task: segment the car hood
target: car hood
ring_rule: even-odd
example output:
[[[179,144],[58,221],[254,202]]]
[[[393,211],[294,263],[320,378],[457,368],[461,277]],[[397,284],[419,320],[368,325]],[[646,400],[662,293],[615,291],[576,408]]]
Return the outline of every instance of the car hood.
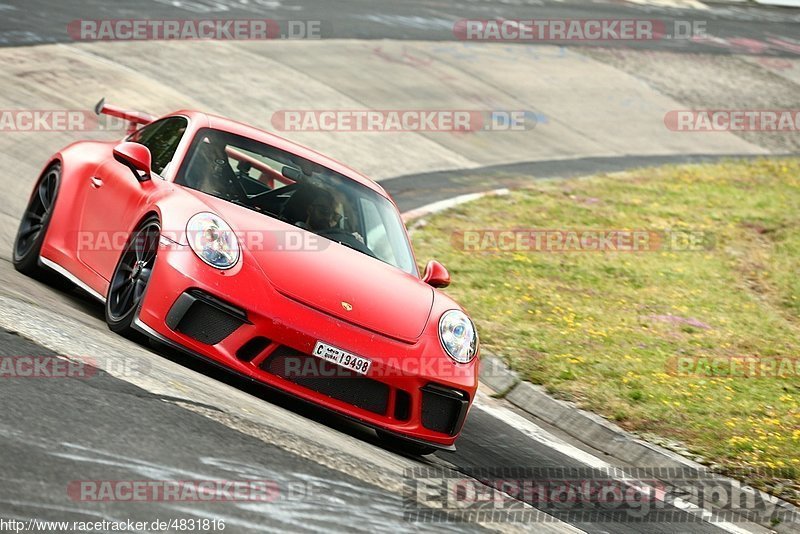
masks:
[[[206,204],[224,219],[239,235],[245,261],[253,260],[276,290],[289,297],[317,310],[383,335],[407,342],[416,341],[425,329],[433,304],[435,290],[417,278],[381,261],[297,227],[214,197],[194,192]]]

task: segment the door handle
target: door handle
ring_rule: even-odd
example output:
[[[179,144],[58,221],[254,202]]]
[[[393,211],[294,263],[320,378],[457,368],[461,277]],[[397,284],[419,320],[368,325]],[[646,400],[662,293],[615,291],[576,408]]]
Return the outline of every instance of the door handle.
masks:
[[[92,177],[91,180],[91,186],[94,188],[98,188],[102,186],[104,181],[100,178],[96,177]]]

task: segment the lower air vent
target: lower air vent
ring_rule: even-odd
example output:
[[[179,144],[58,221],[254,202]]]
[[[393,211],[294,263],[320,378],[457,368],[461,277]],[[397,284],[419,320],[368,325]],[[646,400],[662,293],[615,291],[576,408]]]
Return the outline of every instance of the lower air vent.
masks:
[[[236,354],[237,358],[241,361],[250,362],[265,350],[269,346],[271,342],[269,339],[262,337],[255,337],[249,341],[238,350]]]
[[[428,384],[422,388],[422,423],[425,428],[450,435],[455,435],[463,424],[469,404],[469,397],[467,393],[434,384]]]
[[[381,382],[362,376],[313,356],[305,354],[285,346],[280,346],[260,365],[262,370],[269,372],[306,388],[365,410],[383,415],[387,413],[390,391],[389,386]]]
[[[191,290],[181,295],[171,309],[167,318],[167,324],[171,329],[184,334],[204,344],[213,345],[219,343],[248,321],[245,312],[217,298],[198,290]]]

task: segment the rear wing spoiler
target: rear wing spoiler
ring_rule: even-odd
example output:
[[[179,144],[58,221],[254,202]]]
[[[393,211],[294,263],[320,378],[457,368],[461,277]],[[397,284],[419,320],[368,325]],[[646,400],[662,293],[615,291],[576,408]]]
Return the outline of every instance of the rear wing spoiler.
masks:
[[[105,97],[96,104],[94,111],[98,116],[102,114],[122,119],[128,121],[128,125],[127,130],[128,134],[132,133],[140,127],[152,123],[157,117],[141,112],[126,110],[115,106],[109,105],[105,103]]]

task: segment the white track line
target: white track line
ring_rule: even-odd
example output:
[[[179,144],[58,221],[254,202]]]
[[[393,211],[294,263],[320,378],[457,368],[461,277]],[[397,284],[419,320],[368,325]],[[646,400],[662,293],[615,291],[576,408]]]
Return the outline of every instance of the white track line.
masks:
[[[703,3],[697,0],[625,0],[628,2],[643,5],[649,5],[669,8],[690,9],[707,10],[710,8]]]
[[[418,208],[402,213],[401,216],[404,223],[408,223],[413,220],[449,209],[458,205],[476,200],[485,196],[498,195],[505,195],[509,193],[509,189],[505,188],[501,188],[484,192],[465,194],[448,199],[428,204]]]
[[[574,459],[592,468],[612,470],[621,470],[620,466],[615,466],[601,459],[566,442],[522,416],[490,399],[484,394],[479,392],[475,399],[474,407],[520,431],[530,438],[564,455]],[[689,514],[699,517],[720,529],[733,534],[743,534],[753,532],[740,525],[728,522],[709,522],[712,513],[694,504],[677,497],[668,503]],[[651,488],[642,483],[641,487],[652,490],[652,494],[656,496],[656,488]]]

